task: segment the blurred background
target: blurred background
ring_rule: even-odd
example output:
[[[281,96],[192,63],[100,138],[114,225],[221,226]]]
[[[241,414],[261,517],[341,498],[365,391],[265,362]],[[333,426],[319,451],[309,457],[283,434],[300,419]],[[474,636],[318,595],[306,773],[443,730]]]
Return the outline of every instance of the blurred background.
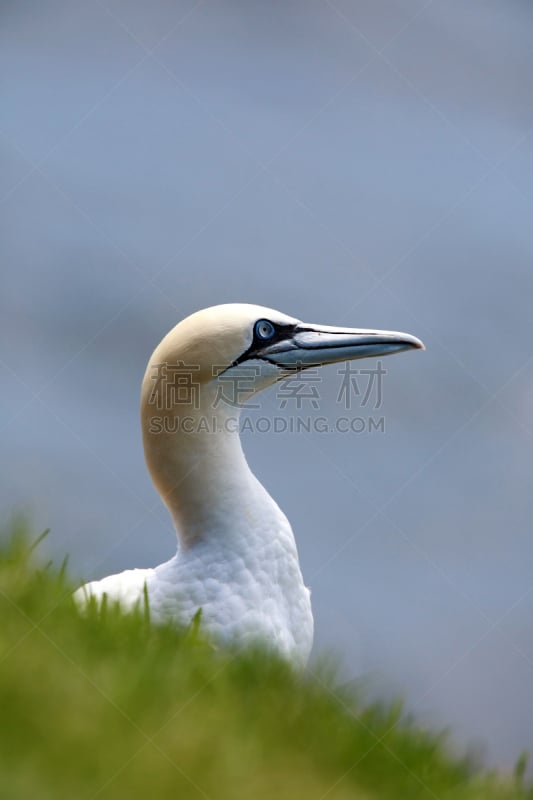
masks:
[[[387,359],[383,393],[384,432],[245,435],[250,464],[292,521],[316,617],[315,653],[336,652],[346,680],[364,674],[380,692],[404,694],[408,709],[434,724],[451,726],[458,741],[482,746],[491,762],[510,766],[521,749],[533,747],[533,495],[531,488],[533,441],[533,349],[530,330],[533,289],[533,106],[531,102],[533,5],[525,0],[296,0],[276,3],[180,0],[50,0],[46,3],[3,0],[0,6],[0,67],[3,78],[0,131],[1,264],[0,422],[4,469],[0,492],[2,516],[27,510],[38,529],[52,527],[45,547],[58,561],[68,551],[73,574],[90,579],[129,567],[154,565],[174,554],[175,534],[144,467],[138,419],[139,386],[150,353],[167,329],[199,307],[230,301],[256,302],[317,323],[406,330],[424,339],[428,350]],[[337,404],[338,376],[334,366],[322,373],[320,414],[332,419],[347,412]],[[261,416],[276,410],[274,389],[262,398]]]

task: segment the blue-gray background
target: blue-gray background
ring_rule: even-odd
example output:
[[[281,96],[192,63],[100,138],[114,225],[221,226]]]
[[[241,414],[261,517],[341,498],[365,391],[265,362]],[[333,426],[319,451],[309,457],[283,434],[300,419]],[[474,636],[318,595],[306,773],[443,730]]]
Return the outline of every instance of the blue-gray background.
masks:
[[[533,8],[527,0],[354,0],[274,2],[97,0],[3,1],[0,8],[1,134],[1,340],[2,514],[30,508],[36,526],[53,528],[46,547],[58,558],[68,550],[75,573],[90,578],[135,565],[153,565],[172,555],[174,532],[145,472],[138,425],[138,392],[145,364],[158,339],[181,318],[201,306],[230,301],[260,302],[312,322],[409,330],[424,339],[428,352],[405,354],[385,361],[385,435],[246,435],[250,463],[293,522],[316,616],[316,652],[332,649],[341,656],[346,677],[367,673],[383,690],[404,692],[410,708],[431,721],[450,725],[460,741],[486,742],[488,757],[505,766],[533,742],[533,565],[532,422],[533,162],[532,148]],[[323,372],[321,415],[338,416],[335,367]],[[273,392],[264,398],[264,414],[276,408]]]

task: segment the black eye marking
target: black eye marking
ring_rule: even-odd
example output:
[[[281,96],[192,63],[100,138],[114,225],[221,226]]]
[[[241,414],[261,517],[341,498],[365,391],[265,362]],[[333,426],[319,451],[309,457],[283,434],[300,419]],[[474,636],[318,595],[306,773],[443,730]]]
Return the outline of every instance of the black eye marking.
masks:
[[[266,354],[262,353],[263,348],[281,340],[290,338],[298,326],[298,324],[273,323],[269,320],[265,319],[260,319],[254,324],[253,331],[253,340],[248,349],[244,352],[230,365],[224,371],[243,363],[251,359],[256,359],[265,361],[272,363]]]
[[[256,322],[254,328],[254,336],[260,341],[267,341],[273,338],[276,332],[274,325],[267,319],[261,319]]]

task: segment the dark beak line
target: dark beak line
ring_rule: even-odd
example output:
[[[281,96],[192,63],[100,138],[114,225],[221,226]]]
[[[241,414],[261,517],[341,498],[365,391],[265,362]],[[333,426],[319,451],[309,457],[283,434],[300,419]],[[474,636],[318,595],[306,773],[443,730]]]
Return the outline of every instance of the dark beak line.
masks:
[[[322,340],[319,337],[322,332],[306,327],[299,327],[294,333],[307,333],[315,334],[316,338],[306,341],[304,337],[299,337],[297,346],[302,349],[311,350],[315,349],[342,348],[352,348],[377,343],[401,343],[400,337],[396,334],[387,334],[387,332],[373,331],[366,331],[361,333],[359,341],[353,341],[354,331],[345,330],[347,331],[340,330],[332,332],[328,332]],[[415,349],[425,349],[423,343],[418,340],[411,340],[411,337],[406,336],[403,343]],[[350,342],[335,341],[335,337],[348,337],[352,337]],[[379,338],[379,342],[374,341]]]

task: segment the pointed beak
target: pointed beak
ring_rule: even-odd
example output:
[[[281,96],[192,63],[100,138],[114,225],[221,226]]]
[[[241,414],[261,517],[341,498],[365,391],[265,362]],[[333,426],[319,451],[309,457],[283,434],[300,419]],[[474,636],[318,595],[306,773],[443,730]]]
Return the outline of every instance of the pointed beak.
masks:
[[[261,352],[265,358],[283,368],[294,370],[369,357],[380,357],[412,349],[425,349],[421,340],[407,333],[377,330],[341,328],[300,323],[294,330],[290,338],[285,338],[263,348]]]

